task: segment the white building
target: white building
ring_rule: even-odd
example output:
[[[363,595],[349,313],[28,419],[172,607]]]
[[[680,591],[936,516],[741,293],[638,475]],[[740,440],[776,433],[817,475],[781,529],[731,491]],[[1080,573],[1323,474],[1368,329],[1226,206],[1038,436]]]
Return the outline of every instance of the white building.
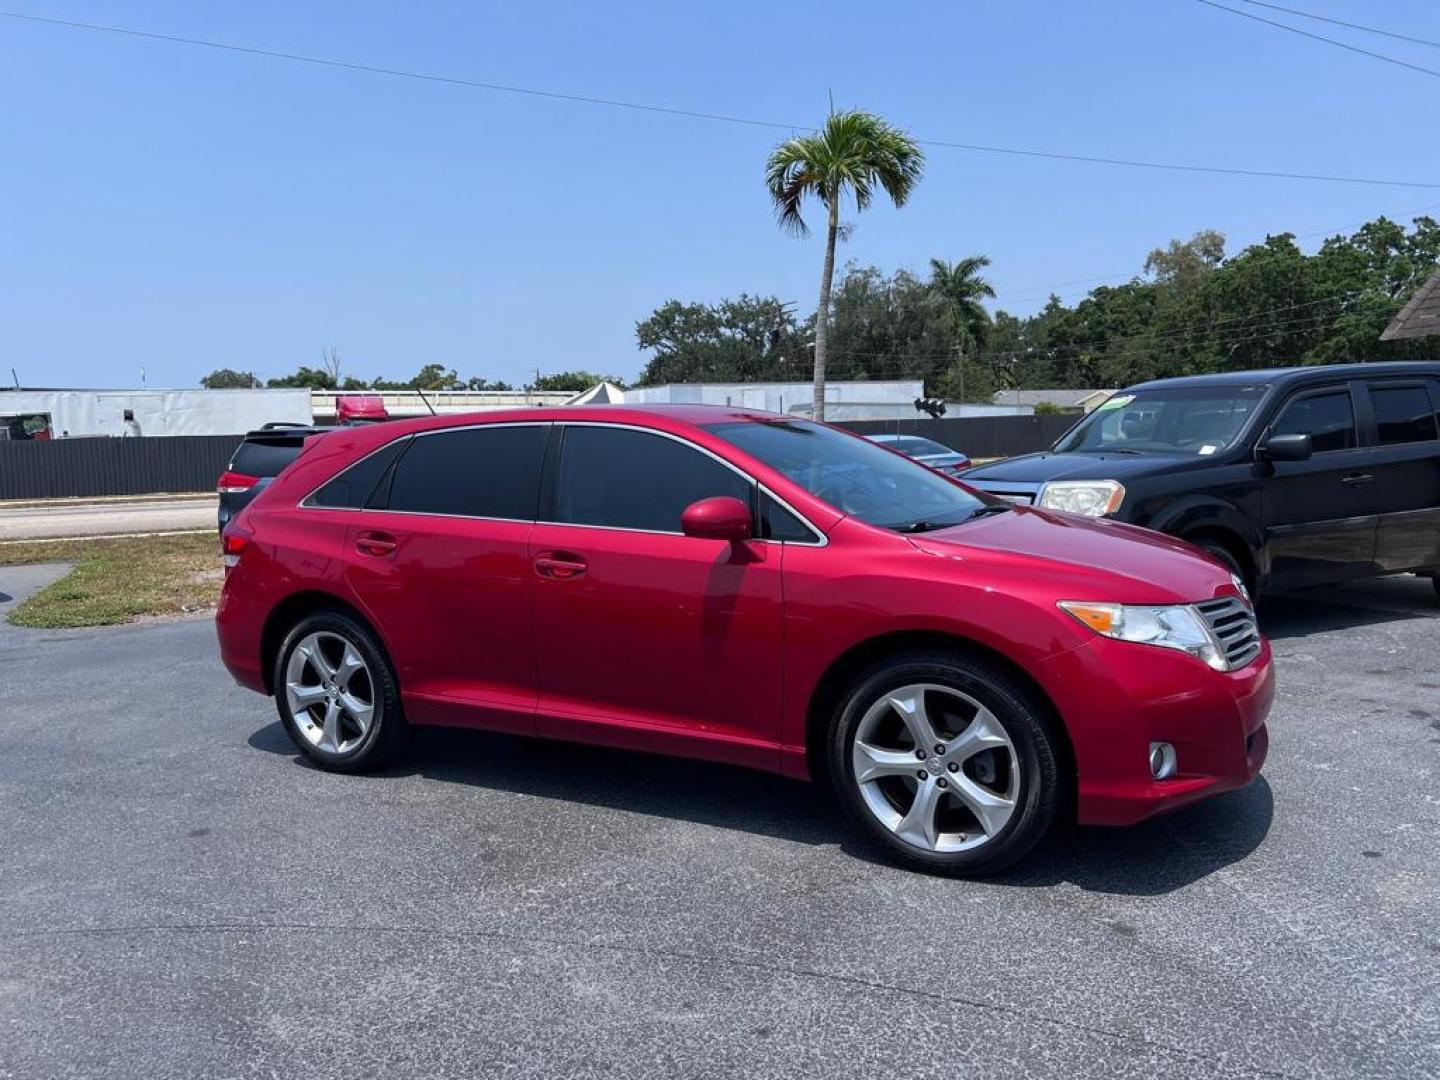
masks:
[[[312,419],[309,389],[144,390],[72,389],[0,390],[0,429],[19,417],[31,418],[26,429],[48,428],[51,437],[112,436],[138,435],[151,436],[240,434],[272,421],[310,423]]]
[[[813,384],[809,382],[769,382],[765,383],[694,384],[668,384],[624,390],[624,404],[700,404],[726,406],[808,416],[813,404]],[[896,415],[915,416],[914,400],[925,395],[921,380],[829,382],[826,387],[827,418],[846,419],[890,418]]]

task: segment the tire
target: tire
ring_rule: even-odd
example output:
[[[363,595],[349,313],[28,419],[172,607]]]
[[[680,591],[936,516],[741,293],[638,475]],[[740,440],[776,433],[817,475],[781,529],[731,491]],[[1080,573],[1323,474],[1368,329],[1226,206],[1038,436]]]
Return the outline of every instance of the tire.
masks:
[[[1242,580],[1253,604],[1256,600],[1253,580],[1230,549],[1219,541],[1202,537],[1191,542],[1200,548],[1227,567]]]
[[[274,674],[275,702],[283,725],[298,749],[314,763],[327,770],[347,773],[375,767],[392,757],[403,744],[407,731],[393,668],[375,634],[355,617],[339,611],[321,611],[305,617],[290,630],[278,652]]]
[[[836,708],[827,729],[826,766],[834,791],[859,830],[900,864],[953,877],[996,874],[1026,856],[1052,829],[1065,802],[1068,778],[1061,768],[1060,740],[1032,693],[994,663],[957,653],[927,650],[888,658],[861,673]],[[918,755],[916,733],[928,730],[935,742]],[[929,728],[915,722],[922,712]]]

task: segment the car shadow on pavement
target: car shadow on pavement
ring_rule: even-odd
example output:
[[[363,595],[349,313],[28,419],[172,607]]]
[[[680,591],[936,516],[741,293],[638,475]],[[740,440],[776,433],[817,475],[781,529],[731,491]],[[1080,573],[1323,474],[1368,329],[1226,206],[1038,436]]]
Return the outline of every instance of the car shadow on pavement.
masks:
[[[1259,611],[1260,629],[1271,641],[1282,641],[1321,633],[1373,626],[1391,622],[1440,617],[1434,589],[1428,579],[1403,575],[1338,586],[1264,596]]]
[[[456,729],[419,729],[397,764],[369,775],[379,777],[422,776],[432,780],[690,822],[818,846],[837,846],[850,856],[879,866],[894,867],[881,852],[851,831],[827,788],[737,767],[573,744]],[[1184,887],[1246,857],[1263,841],[1273,818],[1273,796],[1263,776],[1244,788],[1128,829],[1063,828],[1014,870],[988,880],[996,886],[1034,887],[1070,882],[1085,890],[1126,895],[1159,895]],[[250,735],[251,747],[290,758],[308,768],[277,720]]]

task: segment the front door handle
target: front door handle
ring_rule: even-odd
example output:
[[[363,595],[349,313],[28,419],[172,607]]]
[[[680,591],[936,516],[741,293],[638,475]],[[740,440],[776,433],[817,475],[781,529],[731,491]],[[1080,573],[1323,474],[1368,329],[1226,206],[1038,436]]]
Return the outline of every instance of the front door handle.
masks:
[[[589,567],[581,556],[569,552],[553,551],[539,553],[534,560],[534,568],[537,575],[557,580],[572,580],[583,576]]]
[[[362,554],[378,557],[388,556],[396,550],[398,545],[394,537],[382,532],[366,531],[358,535],[355,542],[356,549]]]
[[[1362,474],[1358,473],[1347,475],[1341,478],[1341,482],[1349,486],[1359,486],[1371,483],[1374,479],[1373,474]]]

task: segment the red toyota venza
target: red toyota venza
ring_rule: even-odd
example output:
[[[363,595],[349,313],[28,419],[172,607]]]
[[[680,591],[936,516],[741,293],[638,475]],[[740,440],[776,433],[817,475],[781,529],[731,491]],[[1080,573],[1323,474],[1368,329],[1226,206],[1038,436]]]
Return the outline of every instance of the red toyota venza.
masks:
[[[311,438],[301,454],[223,533],[227,575],[216,619],[224,663],[242,685],[271,695],[295,745],[322,768],[350,771],[375,765],[398,748],[410,725],[465,726],[721,761],[829,782],[861,831],[911,865],[959,875],[993,872],[1024,856],[1059,818],[1123,825],[1247,783],[1265,760],[1273,662],[1241,583],[1191,545],[1134,527],[999,501],[851,433],[806,420],[714,407],[635,408],[610,406],[440,417],[337,431]]]

